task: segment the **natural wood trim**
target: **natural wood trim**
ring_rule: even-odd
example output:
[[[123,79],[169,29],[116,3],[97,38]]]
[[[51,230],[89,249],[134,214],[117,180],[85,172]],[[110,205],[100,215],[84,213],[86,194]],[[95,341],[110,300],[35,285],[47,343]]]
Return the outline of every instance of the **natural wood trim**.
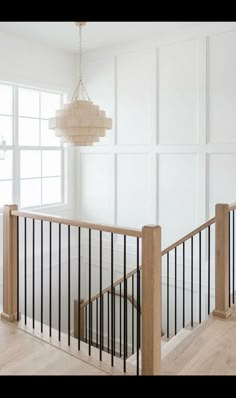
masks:
[[[215,223],[215,217],[202,225],[191,232],[165,249],[165,250],[162,251],[162,256],[163,256],[169,252],[174,249],[178,246],[185,242],[200,232],[206,229],[206,228],[214,223]]]
[[[26,218],[50,222],[58,224],[68,225],[88,229],[105,232],[128,236],[133,237],[137,237],[142,238],[142,232],[141,230],[122,227],[110,225],[98,224],[76,220],[68,219],[52,215],[48,215],[40,213],[29,212],[19,211],[12,211],[10,215],[15,216]]]
[[[82,303],[83,305],[84,300],[81,300],[80,303],[80,338],[81,340],[84,339],[85,335],[84,315],[84,307],[81,308]],[[74,337],[78,339],[78,300],[74,300]]]
[[[137,269],[135,269],[131,271],[126,275],[126,280],[127,280],[131,277],[137,273]],[[117,287],[119,285],[124,282],[124,277],[122,277],[113,284],[113,288]],[[108,292],[111,292],[111,286],[109,286],[102,290],[102,295],[104,295]],[[93,302],[97,299],[100,298],[100,292],[99,292],[91,298],[91,302]],[[81,308],[82,308],[88,305],[89,304],[89,300],[87,300],[82,303]],[[142,266],[140,266],[140,270],[142,270]]]
[[[190,233],[171,245],[161,252],[162,257],[163,256],[192,237],[193,236],[202,231],[215,222],[215,217],[214,217]],[[128,280],[131,276],[136,274],[138,269],[134,269],[134,270],[127,274],[126,279]],[[123,277],[114,283],[114,287],[115,287],[124,282],[124,277]],[[105,288],[102,292],[103,295],[110,291],[111,287],[110,285],[109,287]],[[91,298],[91,302],[95,301],[96,299],[100,297],[100,293],[97,294]],[[90,300],[86,300],[82,305],[82,307],[88,305],[89,301]],[[142,266],[140,266],[140,270],[142,270]]]
[[[236,203],[232,203],[234,204],[229,205],[229,211],[234,210],[236,209]]]
[[[142,342],[141,346],[142,352],[142,375],[160,375],[161,357],[161,228],[153,226],[146,226],[143,229],[142,262],[143,266],[142,277],[142,331],[141,336]]]
[[[2,318],[11,322],[16,319],[17,307],[17,219],[11,215],[11,211],[19,209],[17,205],[6,205],[3,209],[3,312],[1,315]]]
[[[231,315],[231,311],[229,307],[229,288],[228,283],[229,279],[229,205],[225,204],[217,204],[215,210],[216,217],[215,238],[215,308],[213,312],[213,316],[227,319]]]

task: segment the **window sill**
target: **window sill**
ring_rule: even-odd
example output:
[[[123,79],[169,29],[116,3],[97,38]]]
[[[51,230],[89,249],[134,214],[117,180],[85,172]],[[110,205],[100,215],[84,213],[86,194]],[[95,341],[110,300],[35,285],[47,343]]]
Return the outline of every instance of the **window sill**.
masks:
[[[73,209],[67,204],[59,203],[61,204],[56,204],[44,206],[31,207],[27,207],[20,209],[26,211],[41,213],[52,214],[53,214],[57,215],[58,213],[73,212]],[[0,208],[0,215],[4,214],[3,213],[3,208]]]

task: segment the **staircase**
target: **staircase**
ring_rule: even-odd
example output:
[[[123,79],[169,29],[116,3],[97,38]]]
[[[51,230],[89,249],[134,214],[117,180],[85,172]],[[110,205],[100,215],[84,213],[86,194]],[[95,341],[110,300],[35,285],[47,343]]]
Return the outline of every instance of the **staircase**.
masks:
[[[139,230],[96,224],[35,213],[19,211],[16,205],[4,206],[4,283],[2,319],[34,337],[94,366],[110,374],[140,374],[147,375],[168,374],[180,374],[190,368],[193,373],[201,370],[192,366],[191,355],[198,356],[197,347],[201,349],[201,336],[209,333],[214,327],[220,330],[233,329],[232,310],[234,303],[235,255],[235,205],[217,204],[215,218],[213,218],[167,248],[161,251],[161,227],[146,226]],[[76,267],[72,268],[71,243],[73,237],[77,242]],[[122,278],[115,278],[116,259],[118,255],[122,268]],[[93,269],[95,251],[97,264],[96,281]],[[86,268],[82,263],[85,248],[87,256]],[[40,247],[39,261],[36,261],[36,247]],[[214,356],[217,340],[213,339],[212,351]],[[56,259],[52,247],[56,245],[57,254]],[[27,238],[32,248],[29,251]],[[97,243],[93,246],[95,234]],[[62,253],[62,244],[66,247]],[[131,262],[133,269],[129,271]],[[44,268],[47,261],[48,268]]]

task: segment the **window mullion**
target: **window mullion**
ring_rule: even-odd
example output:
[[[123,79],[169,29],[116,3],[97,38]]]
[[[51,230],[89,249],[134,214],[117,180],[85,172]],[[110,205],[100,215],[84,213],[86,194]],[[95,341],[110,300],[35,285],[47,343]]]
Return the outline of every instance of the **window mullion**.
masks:
[[[20,159],[19,138],[19,132],[18,111],[18,88],[15,84],[13,87],[13,201],[19,205],[20,205]]]

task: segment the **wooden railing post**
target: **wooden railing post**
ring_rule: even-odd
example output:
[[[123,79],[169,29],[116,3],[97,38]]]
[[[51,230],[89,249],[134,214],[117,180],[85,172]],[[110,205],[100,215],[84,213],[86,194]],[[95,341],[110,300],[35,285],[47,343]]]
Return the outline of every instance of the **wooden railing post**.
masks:
[[[230,316],[232,312],[229,306],[229,208],[228,204],[217,204],[215,210],[215,216],[216,220],[215,225],[215,308],[213,312],[213,316],[222,318],[226,319]]]
[[[3,211],[3,311],[1,315],[1,318],[11,322],[16,320],[17,306],[17,218],[11,215],[12,210],[18,210],[18,205],[5,205]]]
[[[80,310],[80,339],[83,340],[84,340],[85,336],[85,321],[84,323],[85,315],[85,307],[81,307]],[[78,339],[78,300],[74,300],[74,337]],[[84,300],[81,300],[79,305],[83,304]]]
[[[141,346],[142,352],[142,375],[160,375],[161,351],[161,228],[157,226],[145,226],[142,231],[142,342]]]

